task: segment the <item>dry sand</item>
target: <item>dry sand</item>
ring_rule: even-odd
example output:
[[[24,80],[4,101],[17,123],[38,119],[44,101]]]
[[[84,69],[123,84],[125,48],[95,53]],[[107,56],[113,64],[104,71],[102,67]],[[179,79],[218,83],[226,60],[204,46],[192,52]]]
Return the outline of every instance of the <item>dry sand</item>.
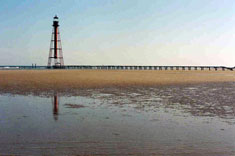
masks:
[[[22,93],[31,92],[36,93],[43,92],[60,91],[67,92],[74,89],[91,88],[115,87],[142,86],[152,86],[167,85],[188,84],[203,83],[214,82],[235,82],[235,72],[231,71],[168,71],[155,71],[123,70],[0,70],[0,92]]]

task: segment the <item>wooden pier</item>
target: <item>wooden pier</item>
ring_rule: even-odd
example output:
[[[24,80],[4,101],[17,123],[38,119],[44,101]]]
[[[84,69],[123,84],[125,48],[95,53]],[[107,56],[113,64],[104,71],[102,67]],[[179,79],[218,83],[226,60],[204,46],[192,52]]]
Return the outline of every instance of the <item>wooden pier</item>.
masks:
[[[35,69],[39,69],[37,70],[44,69],[74,69],[87,70],[91,69],[96,70],[208,70],[219,71],[217,70],[223,71],[227,70],[231,71],[235,70],[235,67],[216,66],[137,66],[131,65],[133,66],[119,65],[68,65],[66,66],[49,67],[47,66],[0,66],[0,70],[18,70]]]

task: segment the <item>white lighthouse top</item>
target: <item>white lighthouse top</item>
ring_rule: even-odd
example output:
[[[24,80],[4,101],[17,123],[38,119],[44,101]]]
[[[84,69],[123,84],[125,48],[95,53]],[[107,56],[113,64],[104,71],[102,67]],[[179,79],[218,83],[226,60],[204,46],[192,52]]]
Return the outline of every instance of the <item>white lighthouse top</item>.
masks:
[[[54,16],[54,21],[58,21],[59,17],[58,19],[57,15]]]

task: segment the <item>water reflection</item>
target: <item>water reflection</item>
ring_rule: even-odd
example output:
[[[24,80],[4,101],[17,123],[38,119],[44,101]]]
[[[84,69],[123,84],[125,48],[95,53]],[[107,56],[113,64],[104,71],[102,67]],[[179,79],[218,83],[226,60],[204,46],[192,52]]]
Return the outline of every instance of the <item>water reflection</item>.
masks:
[[[125,106],[132,107],[139,110],[146,111],[157,111],[161,108],[162,109],[180,110],[182,114],[178,115],[183,115],[184,113],[188,113],[194,116],[214,117],[218,117],[224,119],[235,119],[235,107],[234,103],[235,99],[235,83],[222,83],[210,84],[202,84],[183,86],[173,86],[145,88],[135,87],[137,88],[132,87],[123,89],[117,88],[96,89],[91,91],[87,90],[82,90],[78,93],[84,98],[90,98],[101,104],[105,106],[114,106],[123,107]],[[52,102],[53,104],[53,111],[54,119],[58,121],[59,109],[59,98],[57,94],[54,94]],[[85,105],[65,103],[66,108],[83,108]]]
[[[53,112],[54,120],[58,120],[59,110],[59,100],[58,95],[54,95],[53,99],[52,100],[53,108]]]
[[[0,154],[16,155],[36,155],[39,153],[42,155],[59,155],[62,153],[65,155],[77,155],[81,154],[88,155],[173,155],[177,154],[180,155],[194,154],[201,155],[234,155],[235,143],[234,133],[235,131],[235,124],[228,124],[222,121],[232,123],[230,119],[235,118],[235,84],[229,84],[182,86],[176,86],[149,88],[111,88],[95,90],[81,90],[79,96],[69,97],[65,97],[60,94],[54,94],[49,98],[45,98],[30,96],[0,96]],[[208,120],[207,116],[214,116]],[[226,120],[219,120],[224,117]],[[60,114],[60,120],[58,120]]]

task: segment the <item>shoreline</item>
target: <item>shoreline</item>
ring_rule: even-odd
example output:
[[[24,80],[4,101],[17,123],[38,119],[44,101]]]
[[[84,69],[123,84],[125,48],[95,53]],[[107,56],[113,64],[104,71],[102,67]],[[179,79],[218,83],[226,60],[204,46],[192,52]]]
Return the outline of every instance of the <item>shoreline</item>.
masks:
[[[111,88],[116,87],[120,88],[133,87],[158,87],[176,85],[189,85],[205,83],[214,83],[235,82],[235,72],[229,71],[151,71],[119,70],[7,70],[0,70],[0,93],[27,94],[50,94],[54,92],[72,93],[82,89],[90,89]]]

